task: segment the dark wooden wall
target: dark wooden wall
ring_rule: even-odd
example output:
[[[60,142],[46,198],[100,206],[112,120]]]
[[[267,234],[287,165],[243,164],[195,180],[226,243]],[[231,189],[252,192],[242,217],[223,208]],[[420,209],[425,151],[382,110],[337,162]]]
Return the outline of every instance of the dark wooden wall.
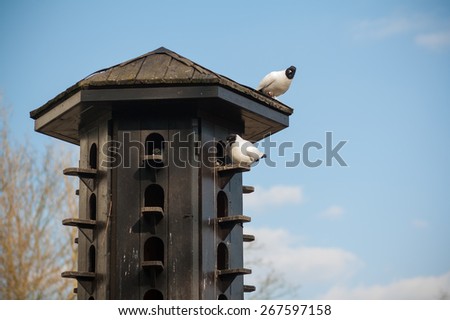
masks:
[[[219,140],[224,141],[229,133],[240,132],[244,127],[240,121],[233,123],[222,119],[187,111],[181,114],[143,112],[139,115],[126,113],[126,107],[112,114],[106,114],[98,119],[85,124],[80,132],[80,168],[90,168],[92,144],[96,144],[98,152],[98,172],[93,190],[80,182],[80,219],[91,219],[92,204],[91,197],[95,195],[96,229],[80,232],[78,243],[79,255],[78,270],[95,271],[95,278],[92,282],[78,286],[78,299],[243,299],[243,276],[229,277],[219,277],[217,272],[222,262],[217,255],[227,251],[226,269],[243,268],[243,223],[224,226],[217,223],[219,192],[226,196],[227,216],[242,215],[242,174],[238,173],[232,176],[226,184],[222,183],[215,169],[214,149]],[[164,141],[161,150],[163,165],[156,167],[149,166],[143,157],[146,153],[146,139],[152,134],[159,134]],[[144,214],[143,210],[148,206],[148,188],[162,195],[161,212],[157,214]],[[106,159],[115,168],[101,166]],[[111,162],[113,156],[116,161]]]

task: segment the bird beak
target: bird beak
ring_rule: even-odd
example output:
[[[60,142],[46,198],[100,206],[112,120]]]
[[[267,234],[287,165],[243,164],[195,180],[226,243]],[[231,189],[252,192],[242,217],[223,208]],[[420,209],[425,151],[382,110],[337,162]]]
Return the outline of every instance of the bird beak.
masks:
[[[266,156],[268,155],[264,154],[261,156],[261,159],[264,158],[268,157]]]

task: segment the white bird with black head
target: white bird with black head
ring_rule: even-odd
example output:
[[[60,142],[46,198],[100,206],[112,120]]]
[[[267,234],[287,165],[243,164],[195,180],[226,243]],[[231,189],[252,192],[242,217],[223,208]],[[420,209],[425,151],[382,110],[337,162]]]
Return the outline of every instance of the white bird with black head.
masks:
[[[244,139],[237,134],[232,134],[227,137],[227,152],[233,164],[237,164],[247,166],[249,166],[260,159],[266,157],[266,155],[255,147],[251,142]]]
[[[295,75],[296,71],[296,66],[291,66],[285,70],[275,71],[271,72],[264,77],[261,81],[259,85],[256,90],[261,92],[273,98],[275,98],[283,94],[288,90]]]

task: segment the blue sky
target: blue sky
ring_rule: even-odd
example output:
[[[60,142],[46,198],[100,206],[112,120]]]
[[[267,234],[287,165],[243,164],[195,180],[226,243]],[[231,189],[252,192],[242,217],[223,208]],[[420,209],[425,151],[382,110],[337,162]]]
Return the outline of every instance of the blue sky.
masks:
[[[299,294],[285,298],[438,298],[441,293],[450,291],[450,198],[449,194],[450,160],[450,3],[446,1],[253,1],[26,1],[17,0],[0,2],[0,93],[3,103],[14,111],[11,126],[17,139],[30,141],[37,145],[57,142],[34,132],[28,113],[90,73],[164,46],[206,67],[245,85],[255,86],[267,72],[297,65],[297,73],[291,88],[280,100],[295,109],[289,128],[272,137],[277,142],[292,141],[293,147],[282,157],[270,154],[279,164],[275,169],[262,163],[244,176],[245,183],[257,186],[255,194],[245,196],[245,214],[252,216],[253,222],[246,227],[258,237],[249,259],[257,254],[273,266],[279,274],[300,287]],[[348,165],[310,168],[302,164],[294,168],[284,168],[283,162],[292,158],[307,142],[316,141],[324,145],[326,132],[333,132],[333,145],[341,141],[347,141],[339,153]],[[253,266],[255,275],[248,277],[246,284],[256,280],[264,272]],[[311,159],[324,158],[323,150],[311,151]]]

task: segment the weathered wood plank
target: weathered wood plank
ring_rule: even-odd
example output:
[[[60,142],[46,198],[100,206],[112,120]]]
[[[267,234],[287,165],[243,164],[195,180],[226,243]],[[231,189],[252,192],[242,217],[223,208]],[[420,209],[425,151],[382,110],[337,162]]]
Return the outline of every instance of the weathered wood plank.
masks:
[[[87,86],[92,83],[94,82],[98,83],[102,83],[106,82],[109,76],[113,69],[114,68],[112,68],[104,70],[100,71],[99,71],[87,77],[79,82],[79,85],[82,86]]]
[[[194,68],[193,68],[182,63],[174,59],[173,58],[170,64],[167,69],[167,71],[164,77],[164,80],[185,79],[190,79],[194,73]]]
[[[141,69],[137,75],[136,81],[141,82],[145,82],[148,80],[163,79],[168,67],[170,62],[172,59],[170,56],[162,54],[157,54],[150,57],[147,57],[143,63]]]
[[[114,68],[112,70],[107,80],[111,82],[115,82],[119,84],[123,82],[127,82],[134,81],[144,61],[143,59],[139,59],[131,62],[125,65]]]

